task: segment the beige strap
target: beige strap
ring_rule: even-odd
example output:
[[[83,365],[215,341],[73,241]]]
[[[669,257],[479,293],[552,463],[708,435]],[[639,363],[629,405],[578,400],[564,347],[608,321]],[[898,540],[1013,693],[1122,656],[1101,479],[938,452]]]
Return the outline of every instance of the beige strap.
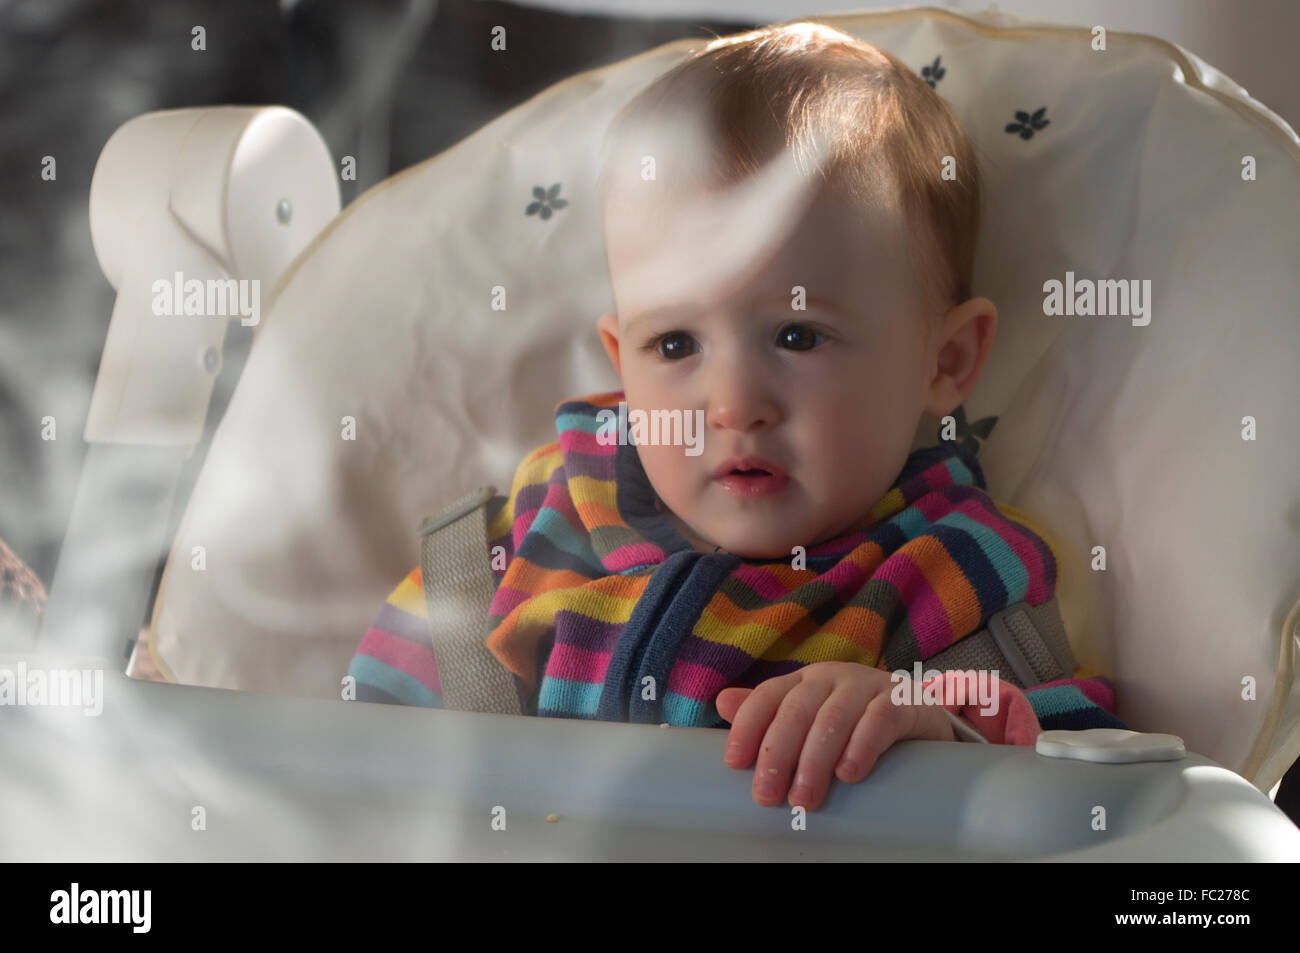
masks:
[[[1054,596],[1037,607],[1021,602],[1007,608],[990,617],[986,628],[968,636],[923,662],[924,668],[946,671],[997,670],[1000,678],[1022,689],[1060,678],[1071,677],[1077,667],[1065,633],[1064,625]]]
[[[443,704],[446,709],[519,715],[524,713],[516,678],[485,646],[485,630],[497,584],[490,565],[485,506],[497,493],[494,486],[485,486],[461,498],[421,524],[418,533],[422,537],[421,568],[430,635],[441,683]]]
[[[924,662],[925,667],[944,671],[997,670],[1000,677],[1022,689],[1072,675],[1077,667],[1064,630],[1064,625],[1054,596],[1037,607],[1021,602],[1007,608],[991,617],[986,628],[965,638]],[[958,740],[989,743],[978,731],[945,709]]]

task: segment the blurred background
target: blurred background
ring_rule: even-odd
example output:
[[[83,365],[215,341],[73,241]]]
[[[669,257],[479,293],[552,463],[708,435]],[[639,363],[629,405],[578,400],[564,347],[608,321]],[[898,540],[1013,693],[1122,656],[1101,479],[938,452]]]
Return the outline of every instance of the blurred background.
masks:
[[[89,183],[100,150],[117,127],[138,114],[181,106],[284,104],[315,123],[335,157],[355,156],[357,179],[340,183],[344,206],[382,179],[448,148],[500,114],[569,75],[620,60],[680,37],[707,37],[793,17],[901,5],[897,3],[768,0],[400,0],[0,0],[0,601],[39,614],[56,565],[86,451],[81,435],[115,296],[93,256],[87,214]],[[1300,124],[1300,92],[1293,44],[1300,31],[1300,3],[1295,0],[1011,0],[928,4],[957,11],[998,10],[1039,20],[1153,34],[1180,44],[1227,74],[1293,126]],[[232,326],[208,423],[222,415],[251,340],[251,329]],[[207,449],[199,446],[177,491],[176,523]],[[510,44],[504,55],[489,49],[490,30],[506,25]],[[191,51],[190,30],[197,24],[206,28],[206,51]],[[41,420],[55,417],[61,440],[41,440]],[[57,180],[43,181],[40,164],[47,154],[57,159]],[[1296,786],[1292,770],[1278,803]]]

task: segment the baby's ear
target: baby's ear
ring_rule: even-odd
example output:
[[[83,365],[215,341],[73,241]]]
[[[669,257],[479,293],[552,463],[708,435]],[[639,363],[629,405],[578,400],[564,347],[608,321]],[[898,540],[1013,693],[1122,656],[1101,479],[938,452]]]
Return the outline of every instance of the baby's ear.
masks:
[[[996,307],[988,298],[972,298],[954,307],[945,316],[940,334],[935,378],[929,382],[929,400],[923,409],[926,414],[941,418],[962,404],[973,390],[981,375],[996,333],[998,315]]]
[[[601,315],[597,322],[597,327],[603,344],[617,374],[621,377],[621,368],[619,354],[619,328],[617,315],[609,312]]]

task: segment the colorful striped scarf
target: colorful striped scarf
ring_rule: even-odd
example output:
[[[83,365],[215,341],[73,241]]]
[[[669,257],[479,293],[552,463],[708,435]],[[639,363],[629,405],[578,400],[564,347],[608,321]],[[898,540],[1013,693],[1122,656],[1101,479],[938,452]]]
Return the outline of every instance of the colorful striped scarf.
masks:
[[[499,495],[488,505],[488,527],[498,583],[487,628],[487,647],[522,682],[533,715],[693,726],[724,726],[713,700],[727,686],[750,687],[818,661],[850,661],[890,671],[931,656],[986,625],[993,613],[1023,600],[1036,606],[1053,596],[1057,575],[1056,554],[1022,515],[989,499],[980,465],[964,444],[947,442],[912,453],[890,491],[843,535],[808,548],[803,568],[793,568],[793,557],[759,560],[695,551],[660,511],[634,445],[598,442],[602,410],[616,410],[624,395],[619,391],[566,400],[555,407],[558,439],[525,457],[507,495]],[[365,637],[351,666],[362,699],[441,705],[416,569],[396,588]],[[1024,692],[1043,728],[1125,727],[1115,716],[1110,681],[1081,669],[1069,677]]]

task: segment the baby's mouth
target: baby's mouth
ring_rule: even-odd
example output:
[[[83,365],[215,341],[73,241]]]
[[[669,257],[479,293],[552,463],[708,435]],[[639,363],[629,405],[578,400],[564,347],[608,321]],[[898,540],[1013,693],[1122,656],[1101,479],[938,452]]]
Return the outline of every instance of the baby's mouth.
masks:
[[[756,499],[780,492],[788,484],[788,477],[783,473],[770,471],[760,468],[736,469],[715,478],[720,486],[731,495],[744,499]]]
[[[762,477],[785,478],[786,474],[778,467],[766,459],[752,455],[746,455],[727,458],[714,470],[712,475],[714,479],[721,479],[730,476],[737,475],[747,477]]]

